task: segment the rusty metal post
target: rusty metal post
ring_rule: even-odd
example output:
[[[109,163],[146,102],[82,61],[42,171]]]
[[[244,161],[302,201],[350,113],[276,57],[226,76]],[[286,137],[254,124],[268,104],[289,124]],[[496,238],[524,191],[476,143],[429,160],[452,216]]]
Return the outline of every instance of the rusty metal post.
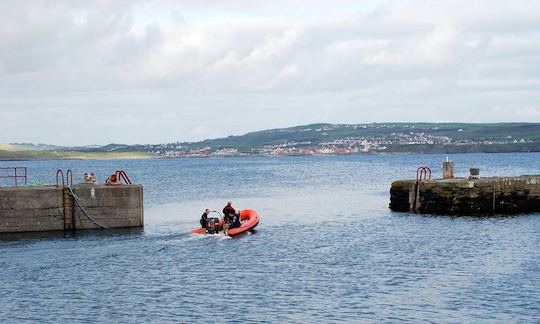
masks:
[[[64,231],[73,231],[75,230],[73,206],[73,200],[66,187],[64,187],[63,190],[63,196],[64,218]]]

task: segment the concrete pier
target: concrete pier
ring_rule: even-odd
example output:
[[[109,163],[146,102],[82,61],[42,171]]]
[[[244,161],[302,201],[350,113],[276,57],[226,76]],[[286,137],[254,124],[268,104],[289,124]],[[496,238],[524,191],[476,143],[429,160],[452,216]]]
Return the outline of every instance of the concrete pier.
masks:
[[[90,219],[70,196],[66,196],[63,188],[54,186],[26,187],[0,187],[0,233],[15,232],[26,232],[68,230],[74,229],[78,230],[100,228],[96,223],[109,228],[142,227],[144,223],[143,200],[143,185],[122,185],[112,186],[97,184],[80,184],[73,186],[73,192],[79,197],[80,203],[95,223]]]
[[[402,180],[393,182],[390,191],[390,209],[395,211],[458,215],[509,214],[535,212],[540,212],[540,176],[521,176],[517,177],[498,177],[471,179],[467,178],[457,179],[419,180]]]

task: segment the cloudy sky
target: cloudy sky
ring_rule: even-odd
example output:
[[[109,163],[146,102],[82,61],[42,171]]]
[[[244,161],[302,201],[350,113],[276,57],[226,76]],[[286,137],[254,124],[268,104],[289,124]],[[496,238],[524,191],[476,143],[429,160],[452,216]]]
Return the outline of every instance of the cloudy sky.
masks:
[[[0,0],[0,143],[27,142],[72,145],[119,143],[159,143],[197,140],[245,133],[250,131],[318,122],[349,123],[396,121],[461,121],[480,122],[523,121],[540,122],[540,1],[476,0],[429,1],[413,0],[386,1],[310,0],[300,1],[224,0],[132,1],[40,1]]]

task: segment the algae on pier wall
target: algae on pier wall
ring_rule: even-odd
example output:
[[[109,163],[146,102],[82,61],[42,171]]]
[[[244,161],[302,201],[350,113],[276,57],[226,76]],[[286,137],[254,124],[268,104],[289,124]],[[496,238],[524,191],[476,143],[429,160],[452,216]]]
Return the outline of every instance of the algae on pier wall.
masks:
[[[393,181],[390,191],[390,208],[395,211],[412,211],[422,213],[464,215],[475,215],[499,213],[513,213],[540,212],[540,176],[521,176],[519,177],[499,177],[475,179],[462,179],[428,180],[419,181],[409,180]]]

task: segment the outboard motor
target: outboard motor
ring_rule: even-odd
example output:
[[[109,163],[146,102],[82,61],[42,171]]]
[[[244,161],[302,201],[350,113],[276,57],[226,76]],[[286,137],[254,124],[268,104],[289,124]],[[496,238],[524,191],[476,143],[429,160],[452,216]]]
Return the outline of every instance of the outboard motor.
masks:
[[[219,218],[208,218],[207,221],[207,227],[206,225],[207,233],[210,234],[217,234],[219,231]]]

